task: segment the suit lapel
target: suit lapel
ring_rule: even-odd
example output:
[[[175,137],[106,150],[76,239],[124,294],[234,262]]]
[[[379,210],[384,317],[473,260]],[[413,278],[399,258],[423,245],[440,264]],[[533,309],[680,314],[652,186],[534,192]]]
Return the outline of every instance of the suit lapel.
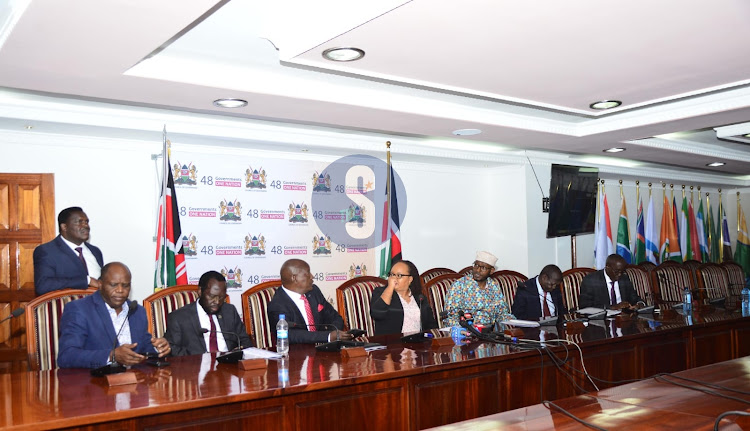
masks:
[[[86,272],[86,268],[84,267],[82,262],[80,258],[65,242],[60,235],[56,239],[58,247],[63,254],[71,261],[71,265],[77,265],[82,271]]]
[[[203,349],[203,353],[207,352],[206,342],[205,342],[203,334],[198,315],[197,308],[199,305],[197,301],[187,305],[192,308],[188,314],[189,318],[189,325],[191,330],[195,333],[200,335],[198,338],[199,342]]]
[[[283,289],[278,290],[285,295],[281,298],[287,303],[287,308],[293,310],[295,320],[293,321],[300,324],[304,324],[305,320],[295,303]],[[302,327],[306,330],[308,328]],[[312,302],[311,307],[312,309]],[[286,320],[289,321],[289,319]]]
[[[94,303],[94,309],[96,314],[99,318],[101,327],[105,328],[106,338],[110,345],[115,345],[117,334],[103,299],[98,291],[92,295]],[[102,334],[101,330],[96,332]],[[120,345],[118,341],[116,345]]]

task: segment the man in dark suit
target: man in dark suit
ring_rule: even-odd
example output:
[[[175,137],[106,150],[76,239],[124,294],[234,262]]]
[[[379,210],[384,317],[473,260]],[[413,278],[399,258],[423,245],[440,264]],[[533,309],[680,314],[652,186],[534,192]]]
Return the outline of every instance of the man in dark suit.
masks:
[[[200,277],[199,284],[201,293],[198,301],[187,305],[170,313],[167,319],[167,329],[165,337],[171,345],[173,355],[178,356],[199,354],[217,351],[230,351],[254,346],[234,305],[225,303],[226,293],[226,278],[217,271],[208,271]]]
[[[99,280],[103,259],[101,251],[96,247],[88,243],[90,232],[89,219],[80,207],[71,207],[61,211],[58,216],[59,235],[51,241],[36,247],[33,254],[34,266],[34,281],[36,294],[40,295],[51,291],[69,288],[85,289],[89,287],[100,288]]]
[[[134,365],[146,359],[145,353],[158,352],[160,357],[170,353],[169,343],[163,338],[154,338],[148,333],[146,314],[143,308],[138,306],[136,302],[128,303],[131,285],[131,274],[127,266],[117,261],[104,266],[101,271],[101,286],[99,291],[82,299],[73,301],[66,305],[60,321],[60,330],[58,364],[61,368],[96,368],[112,363],[127,365]]]
[[[607,257],[605,268],[587,275],[582,281],[579,299],[579,308],[591,307],[635,310],[646,305],[636,292],[631,281],[625,271],[627,264],[624,258],[615,253]]]
[[[278,289],[268,306],[269,322],[273,328],[278,322],[280,314],[285,314],[286,320],[289,324],[289,343],[323,343],[334,340],[352,340],[352,334],[339,330],[344,328],[343,319],[325,298],[319,288],[313,284],[313,279],[308,263],[298,259],[290,259],[283,264],[280,272],[282,287]],[[331,331],[331,326],[338,329]]]
[[[562,280],[562,271],[555,265],[547,265],[542,270],[538,276],[519,284],[512,308],[513,315],[522,320],[537,320],[567,313],[562,302],[562,295],[559,287]]]

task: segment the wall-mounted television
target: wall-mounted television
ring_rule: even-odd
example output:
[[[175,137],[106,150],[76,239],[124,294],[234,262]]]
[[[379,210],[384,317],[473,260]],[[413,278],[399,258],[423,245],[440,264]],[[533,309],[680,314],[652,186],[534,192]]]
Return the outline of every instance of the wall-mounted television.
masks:
[[[550,208],[548,220],[547,237],[551,238],[586,233],[593,233],[595,229],[597,184],[599,176],[598,168],[553,164],[551,170],[550,193]]]

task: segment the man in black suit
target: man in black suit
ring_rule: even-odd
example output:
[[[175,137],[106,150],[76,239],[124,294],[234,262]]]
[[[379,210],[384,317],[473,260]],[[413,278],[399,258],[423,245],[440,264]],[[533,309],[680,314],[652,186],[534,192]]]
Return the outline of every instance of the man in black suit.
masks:
[[[607,257],[605,268],[587,275],[582,281],[579,299],[579,308],[588,307],[635,310],[646,305],[636,292],[631,281],[625,271],[627,264],[624,258],[615,253]]]
[[[87,242],[90,235],[89,219],[80,207],[70,207],[61,211],[58,216],[59,235],[51,241],[36,247],[33,254],[34,266],[34,279],[35,291],[37,295],[68,288],[86,289],[90,287],[100,288],[99,276],[104,265],[101,250]]]
[[[562,295],[559,287],[562,280],[562,271],[555,265],[547,265],[542,270],[538,276],[528,280],[523,283],[519,283],[512,308],[512,314],[519,319],[526,320],[537,320],[567,313],[562,302]]]
[[[308,263],[298,259],[290,259],[283,264],[280,273],[282,285],[277,291],[268,306],[269,322],[274,329],[278,322],[280,314],[285,314],[285,318],[289,325],[289,343],[323,343],[335,340],[349,340],[353,338],[351,334],[342,331],[344,323],[342,318],[326,299],[318,287],[313,284],[313,279]],[[332,326],[337,329],[331,330]]]
[[[173,356],[179,356],[201,354],[208,352],[222,352],[254,346],[236,309],[233,305],[225,303],[226,293],[226,280],[223,275],[215,271],[209,271],[202,275],[199,281],[201,294],[198,301],[187,305],[170,313],[167,319],[167,329],[165,336],[171,346]]]

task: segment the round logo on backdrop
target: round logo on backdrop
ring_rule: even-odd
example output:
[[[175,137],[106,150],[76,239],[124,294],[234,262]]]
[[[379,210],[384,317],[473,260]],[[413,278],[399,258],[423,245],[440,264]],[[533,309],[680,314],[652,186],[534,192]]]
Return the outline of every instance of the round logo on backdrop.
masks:
[[[375,157],[364,155],[350,155],[334,161],[321,172],[315,174],[315,184],[319,187],[313,187],[312,199],[309,212],[325,238],[340,246],[355,244],[359,247],[376,248],[390,238],[389,231],[397,229],[402,223],[406,215],[407,203],[406,191],[399,175],[393,169],[391,179],[391,211],[384,211],[387,198],[388,168],[386,163]],[[389,225],[388,212],[391,216]]]

